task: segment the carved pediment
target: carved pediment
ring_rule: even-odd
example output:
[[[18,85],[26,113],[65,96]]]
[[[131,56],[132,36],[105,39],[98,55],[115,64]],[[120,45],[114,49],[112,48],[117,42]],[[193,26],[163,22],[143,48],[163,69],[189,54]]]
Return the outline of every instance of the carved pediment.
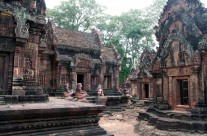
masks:
[[[93,67],[91,58],[89,58],[91,57],[85,54],[79,54],[75,56],[76,64],[77,67],[82,68],[88,68],[89,69]]]
[[[91,62],[88,60],[84,59],[80,59],[79,61],[78,59],[77,67],[80,68],[90,68],[91,66]]]
[[[139,76],[143,76],[152,77],[151,73],[150,72],[153,61],[154,60],[156,56],[156,52],[153,50],[149,50],[145,49],[142,54],[140,60],[140,66],[139,71],[140,69]]]
[[[188,41],[186,40],[184,36],[178,33],[174,34],[171,34],[168,38],[164,45],[164,47],[161,52],[161,60],[162,62],[161,67],[172,67],[177,66],[190,65],[191,63],[192,58],[194,53],[194,51],[192,47]]]
[[[160,60],[158,60],[158,57],[154,62],[152,66],[152,70],[155,71],[161,70],[160,69]]]

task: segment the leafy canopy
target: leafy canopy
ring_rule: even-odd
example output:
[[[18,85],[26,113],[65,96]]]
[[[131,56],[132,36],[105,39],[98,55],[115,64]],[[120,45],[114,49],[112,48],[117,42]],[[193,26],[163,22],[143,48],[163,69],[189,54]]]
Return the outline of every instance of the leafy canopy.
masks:
[[[52,18],[56,22],[58,26],[65,28],[74,30],[78,30],[85,31],[90,29],[91,27],[96,25],[96,23],[101,17],[105,8],[104,7],[97,4],[95,0],[65,0],[67,1],[62,1],[60,5],[52,9],[48,9],[47,11],[48,17]]]

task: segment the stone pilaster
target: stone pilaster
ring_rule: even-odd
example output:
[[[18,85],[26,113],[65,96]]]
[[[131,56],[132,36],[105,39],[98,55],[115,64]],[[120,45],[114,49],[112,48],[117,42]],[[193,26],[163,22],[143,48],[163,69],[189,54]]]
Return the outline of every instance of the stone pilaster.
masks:
[[[71,71],[72,81],[72,89],[75,90],[76,90],[77,80],[77,74],[74,70],[72,73]]]

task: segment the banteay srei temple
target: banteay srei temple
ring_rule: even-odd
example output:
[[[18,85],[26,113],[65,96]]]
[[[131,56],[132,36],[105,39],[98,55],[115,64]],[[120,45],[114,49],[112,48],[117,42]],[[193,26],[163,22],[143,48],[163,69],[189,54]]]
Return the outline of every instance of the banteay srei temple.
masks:
[[[156,37],[159,43],[159,46],[156,53],[153,51],[144,51],[140,61],[141,64],[139,72],[136,79],[137,85],[137,96],[143,100],[148,99],[149,108],[148,108],[147,112],[143,112],[139,113],[139,118],[146,119],[155,126],[160,129],[165,129],[201,131],[207,131],[207,78],[206,80],[207,72],[207,62],[206,64],[207,56],[206,50],[207,44],[207,10],[199,0],[169,0],[164,8],[159,20],[158,26],[155,27],[156,33]]]
[[[140,106],[145,108],[136,112],[136,116],[137,120],[144,120],[159,129],[168,130],[191,131],[207,133],[207,10],[199,0],[168,0],[160,16],[158,24],[154,29],[156,38],[159,43],[156,51],[149,49],[144,49],[139,61],[139,70],[133,69],[122,87],[119,81],[119,73],[121,69],[121,58],[115,46],[105,46],[102,41],[100,34],[96,29],[92,29],[90,33],[83,32],[62,28],[56,25],[54,21],[46,18],[46,5],[45,0],[0,0],[0,132],[0,136],[54,135],[97,136],[111,136],[116,135],[109,133],[103,128],[99,126],[100,119],[100,115],[113,112],[121,112],[133,105],[133,107]]]

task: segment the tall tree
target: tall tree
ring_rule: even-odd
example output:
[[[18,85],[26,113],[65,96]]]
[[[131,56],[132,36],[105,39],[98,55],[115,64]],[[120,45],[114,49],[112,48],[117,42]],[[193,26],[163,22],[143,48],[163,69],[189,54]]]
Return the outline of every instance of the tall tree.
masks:
[[[137,68],[139,65],[139,58],[144,48],[153,48],[156,44],[154,34],[154,27],[157,23],[161,12],[166,2],[166,0],[154,0],[154,3],[145,9],[143,10],[131,10],[119,16],[107,16],[104,21],[98,24],[97,27],[103,34],[103,40],[106,45],[113,43],[120,46],[116,47],[122,50],[122,63],[121,67],[122,67],[120,74],[120,80],[124,82],[124,78],[129,74],[131,68]]]
[[[48,9],[47,11],[48,17],[54,19],[57,24],[57,25],[61,27],[70,29],[75,30],[88,31],[93,25],[94,27],[103,14],[105,7],[101,6],[98,4],[97,4],[95,0],[65,0],[67,1],[62,1],[60,5],[52,9]]]

